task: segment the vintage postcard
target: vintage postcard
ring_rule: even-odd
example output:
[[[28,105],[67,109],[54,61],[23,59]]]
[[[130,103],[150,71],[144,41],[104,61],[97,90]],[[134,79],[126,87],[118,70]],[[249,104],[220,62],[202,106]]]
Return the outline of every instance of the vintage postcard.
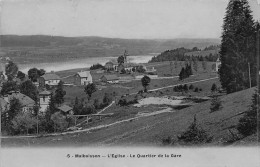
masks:
[[[0,84],[1,140],[0,167],[61,166],[134,166],[237,167],[256,167],[260,164],[259,135],[259,103],[260,9],[260,0],[0,0]]]

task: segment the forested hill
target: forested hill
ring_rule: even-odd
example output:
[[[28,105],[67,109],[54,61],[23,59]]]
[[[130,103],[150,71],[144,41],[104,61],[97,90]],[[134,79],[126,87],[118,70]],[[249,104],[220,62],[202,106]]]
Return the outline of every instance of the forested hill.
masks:
[[[184,61],[187,59],[192,59],[192,60],[196,59],[200,61],[206,60],[207,61],[216,61],[219,55],[219,46],[217,45],[212,45],[208,47],[206,47],[202,50],[195,47],[193,49],[189,49],[185,48],[184,47],[171,50],[167,50],[163,52],[157,56],[155,56],[149,61],[152,62],[173,61]]]
[[[135,51],[139,50],[141,52],[161,52],[168,49],[173,49],[181,47],[192,48],[196,46],[199,48],[203,48],[210,45],[216,45],[220,43],[220,39],[128,39],[114,38],[96,37],[92,36],[82,37],[65,37],[59,36],[37,35],[26,35],[22,36],[14,35],[0,35],[0,46],[3,47],[50,47],[71,46],[69,47],[76,46],[82,46],[90,48],[113,49],[126,49],[130,52],[131,50]]]

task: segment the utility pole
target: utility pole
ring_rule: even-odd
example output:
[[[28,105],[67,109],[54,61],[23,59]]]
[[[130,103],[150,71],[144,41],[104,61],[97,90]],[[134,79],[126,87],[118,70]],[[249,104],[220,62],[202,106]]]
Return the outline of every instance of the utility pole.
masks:
[[[257,129],[259,129],[260,127],[259,122],[260,118],[259,109],[259,100],[260,90],[259,77],[260,73],[259,68],[260,70],[259,65],[260,65],[259,60],[260,52],[259,50],[260,44],[259,40],[260,36],[259,32],[260,34],[260,29],[257,30],[256,39],[257,37],[256,42],[256,46],[257,44],[256,49],[257,65],[257,100],[256,98],[257,102],[257,122],[258,120],[257,125]],[[260,139],[260,137],[258,133],[258,142]]]
[[[37,113],[37,136],[39,133],[39,121],[38,114],[40,113]]]
[[[251,78],[250,67],[250,63],[248,63],[249,73],[249,85],[251,89]]]

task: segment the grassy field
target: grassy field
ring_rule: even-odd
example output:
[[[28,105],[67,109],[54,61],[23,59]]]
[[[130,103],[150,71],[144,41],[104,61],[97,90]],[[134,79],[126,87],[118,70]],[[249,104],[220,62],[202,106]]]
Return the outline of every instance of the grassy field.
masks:
[[[115,94],[118,98],[123,95],[134,93],[136,93],[141,90],[144,90],[140,80],[135,80],[126,83],[112,84],[106,84],[102,90],[97,91],[92,95],[92,99],[99,99],[102,101],[104,94],[107,93],[111,95]],[[205,72],[199,65],[198,72],[194,72],[194,76],[191,76],[181,81],[177,78],[165,79],[152,79],[150,85],[148,86],[148,90],[155,89],[171,85],[179,84],[183,84],[187,82],[196,81],[204,79],[217,77],[217,72],[212,72],[210,66],[213,64],[209,62],[207,63],[208,67]],[[66,86],[65,89],[66,92],[65,101],[68,104],[72,104],[76,96],[80,99],[87,99],[87,95],[84,91],[84,86]],[[163,62],[159,63],[153,63],[152,65],[158,70],[159,76],[166,76],[163,74],[168,74],[170,69],[168,62]],[[209,91],[213,83],[216,83],[220,88],[220,84],[218,80],[213,81],[205,82],[194,84],[192,84],[196,87]],[[82,69],[74,69],[72,70],[63,71],[56,73],[60,76],[63,77],[67,76],[72,75],[81,70]],[[189,93],[193,94],[198,95],[206,95],[210,93],[204,91],[197,93],[193,93],[190,91]],[[69,77],[62,80],[68,83],[73,82],[73,77]],[[178,75],[177,73],[181,68],[178,61],[178,69],[174,75]],[[169,88],[170,93],[172,90],[172,88]],[[179,95],[179,93],[175,93],[173,94]],[[161,90],[166,92],[167,90]],[[103,75],[102,73],[98,75]],[[184,62],[181,63],[184,64]]]
[[[15,146],[75,146],[77,147],[89,145],[101,146],[106,145],[124,145],[122,146],[132,145],[149,146],[162,145],[162,139],[169,136],[172,138],[176,139],[176,136],[186,130],[193,120],[195,113],[200,127],[213,137],[213,141],[208,145],[213,146],[224,146],[226,142],[232,138],[228,130],[230,130],[237,135],[237,132],[235,128],[241,115],[240,113],[246,111],[251,103],[251,98],[255,88],[245,90],[219,97],[221,98],[223,108],[210,114],[210,101],[205,102],[170,113],[165,113],[154,116],[150,116],[104,128],[86,133],[87,132],[66,135],[58,136],[53,136],[37,138],[17,139],[2,139],[2,147]],[[243,142],[254,144],[256,141],[256,135],[253,135],[241,140],[244,142],[238,141],[232,144],[236,145],[243,145]]]

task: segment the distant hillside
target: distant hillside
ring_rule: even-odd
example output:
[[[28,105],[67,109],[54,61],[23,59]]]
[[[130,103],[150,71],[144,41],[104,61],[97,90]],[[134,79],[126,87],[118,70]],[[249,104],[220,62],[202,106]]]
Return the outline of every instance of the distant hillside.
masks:
[[[38,62],[61,61],[61,60],[66,61],[72,60],[80,58],[93,57],[118,56],[122,54],[126,49],[130,55],[146,55],[150,53],[160,53],[166,50],[170,50],[175,49],[180,47],[191,48],[195,47],[200,48],[204,48],[210,45],[218,45],[221,41],[218,39],[150,39],[125,39],[115,38],[93,37],[68,37],[54,36],[38,35],[28,36],[6,35],[0,35],[0,41],[1,51],[0,56],[7,56],[19,63]]]
[[[150,47],[150,49],[158,50],[171,49],[182,47],[190,48],[194,47],[203,48],[209,45],[219,44],[221,40],[217,39],[162,39],[164,40],[158,39],[125,39],[115,38],[93,37],[65,37],[57,36],[35,35],[29,36],[7,35],[1,35],[0,38],[1,43],[1,47],[38,47],[55,46],[78,45],[97,46],[110,48],[117,47],[125,47],[130,48],[139,46],[140,47]]]

